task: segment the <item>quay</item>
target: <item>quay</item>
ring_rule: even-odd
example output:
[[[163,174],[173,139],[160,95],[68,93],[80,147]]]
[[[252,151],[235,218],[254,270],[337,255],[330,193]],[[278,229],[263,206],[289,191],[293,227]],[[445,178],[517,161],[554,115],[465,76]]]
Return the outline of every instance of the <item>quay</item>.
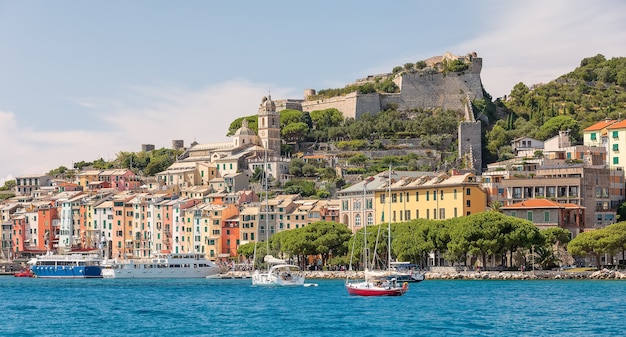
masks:
[[[622,270],[606,269],[593,271],[589,270],[551,270],[519,271],[446,271],[442,272],[428,271],[424,273],[426,280],[513,280],[568,279],[615,279],[626,280],[626,271]],[[362,271],[304,271],[303,274],[307,279],[330,279],[363,278],[364,276]],[[225,279],[235,279],[250,278],[251,271],[229,271],[218,276],[218,278]]]

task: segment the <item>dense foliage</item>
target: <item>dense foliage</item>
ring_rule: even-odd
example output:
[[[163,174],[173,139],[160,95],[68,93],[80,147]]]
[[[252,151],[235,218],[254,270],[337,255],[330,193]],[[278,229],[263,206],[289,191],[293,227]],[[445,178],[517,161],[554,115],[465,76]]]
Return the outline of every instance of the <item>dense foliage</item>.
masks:
[[[617,119],[626,114],[626,58],[621,57],[608,60],[601,54],[583,59],[577,69],[546,84],[541,84],[530,87],[521,82],[515,85],[507,99],[497,103],[505,117],[497,121],[491,130],[486,134],[486,148],[489,152],[490,157],[501,160],[509,158],[511,152],[510,143],[513,139],[524,136],[545,140],[557,135],[561,131],[568,130],[574,143],[580,143],[582,139],[581,130],[605,118]]]
[[[392,239],[391,246],[391,257],[400,261],[409,261],[426,267],[429,254],[433,253],[456,265],[465,265],[478,262],[481,266],[490,265],[489,258],[503,268],[512,268],[529,263],[544,268],[554,267],[560,262],[556,255],[559,247],[566,245],[569,238],[568,231],[559,228],[541,231],[529,221],[495,212],[484,212],[468,216],[441,221],[434,220],[416,219],[408,222],[391,224]],[[269,243],[271,255],[285,257],[294,257],[301,261],[308,261],[309,256],[321,256],[324,266],[331,254],[340,261],[351,261],[356,266],[363,266],[364,229],[359,230],[356,234],[352,235],[345,225],[332,222],[318,222],[302,228],[280,232],[271,237]],[[367,246],[370,252],[370,264],[382,266],[388,253],[387,236],[387,224],[367,226]],[[253,251],[254,243],[239,247],[238,254],[250,258]],[[259,253],[259,248],[264,245],[257,244],[257,264],[262,263],[259,254],[265,254],[265,248]],[[508,261],[508,265],[504,265],[504,261]]]
[[[568,250],[572,255],[584,257],[589,256],[594,258],[597,266],[601,266],[601,257],[607,254],[611,256],[619,254],[624,258],[626,251],[626,222],[620,222],[597,230],[589,231],[578,234],[568,245]]]

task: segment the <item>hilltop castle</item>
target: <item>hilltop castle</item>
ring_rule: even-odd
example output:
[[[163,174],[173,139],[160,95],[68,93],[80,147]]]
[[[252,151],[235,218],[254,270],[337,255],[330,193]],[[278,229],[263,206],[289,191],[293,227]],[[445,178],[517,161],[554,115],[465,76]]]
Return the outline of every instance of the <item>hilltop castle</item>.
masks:
[[[350,85],[360,85],[370,82],[382,81],[391,78],[399,89],[399,93],[371,93],[363,94],[355,92],[340,96],[328,98],[316,98],[316,92],[312,89],[305,90],[303,99],[287,99],[275,101],[276,111],[290,109],[308,112],[333,108],[340,110],[345,118],[357,118],[366,113],[377,113],[385,109],[389,106],[394,106],[399,110],[405,110],[422,108],[427,109],[435,109],[454,110],[464,114],[464,119],[459,126],[459,157],[464,158],[468,168],[480,173],[482,164],[481,143],[481,122],[475,120],[471,109],[471,101],[484,98],[480,74],[482,67],[482,59],[474,52],[461,57],[448,52],[440,56],[432,57],[424,61],[427,66],[422,69],[414,69],[406,70],[396,73],[373,75],[358,80]],[[456,72],[446,70],[446,65],[455,61],[459,61],[468,66],[464,70]]]
[[[420,70],[403,71],[395,74],[389,73],[369,76],[358,80],[354,84],[363,84],[391,78],[399,89],[399,93],[374,93],[362,94],[355,92],[333,98],[315,98],[316,92],[312,89],[305,89],[303,99],[287,99],[275,101],[277,111],[289,109],[311,112],[311,111],[335,108],[342,112],[345,117],[357,118],[366,113],[376,113],[383,110],[388,106],[394,105],[400,110],[420,108],[437,108],[463,111],[466,105],[466,98],[468,94],[472,100],[483,98],[482,84],[480,74],[482,67],[482,58],[477,57],[477,53],[470,53],[463,57],[448,53],[441,56],[436,56],[425,60],[426,67]],[[444,62],[450,62],[455,60],[461,60],[469,66],[466,70],[459,72],[444,72]]]

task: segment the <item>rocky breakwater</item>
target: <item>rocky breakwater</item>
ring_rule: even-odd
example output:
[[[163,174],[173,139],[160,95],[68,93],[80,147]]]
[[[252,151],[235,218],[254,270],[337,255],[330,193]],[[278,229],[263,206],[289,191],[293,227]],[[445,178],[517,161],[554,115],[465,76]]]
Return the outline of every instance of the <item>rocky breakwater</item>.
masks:
[[[523,272],[517,271],[473,271],[425,272],[425,279],[428,280],[538,280],[542,279],[546,280],[551,279],[617,279],[626,280],[626,272],[609,269],[603,269],[596,271],[569,271],[565,270],[553,271],[536,270]],[[306,279],[363,279],[365,274],[361,271],[304,271],[303,273]],[[249,278],[252,272],[248,271],[229,271],[219,276],[222,278]]]
[[[429,272],[425,273],[426,280],[528,280],[551,279],[590,279],[591,272],[544,271],[513,272],[509,271],[461,271],[459,272],[449,272],[445,273],[437,272]]]

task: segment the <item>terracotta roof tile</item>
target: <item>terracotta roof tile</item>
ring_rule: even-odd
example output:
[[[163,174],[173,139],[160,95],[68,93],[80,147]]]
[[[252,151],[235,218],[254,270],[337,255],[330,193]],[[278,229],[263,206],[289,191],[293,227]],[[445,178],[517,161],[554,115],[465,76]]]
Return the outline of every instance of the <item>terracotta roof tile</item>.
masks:
[[[607,127],[607,129],[622,129],[626,128],[626,120],[625,120],[618,122],[610,125],[610,126]]]
[[[598,122],[584,129],[583,131],[598,131],[603,129],[616,123],[618,122],[614,120],[604,120],[599,122]]]

